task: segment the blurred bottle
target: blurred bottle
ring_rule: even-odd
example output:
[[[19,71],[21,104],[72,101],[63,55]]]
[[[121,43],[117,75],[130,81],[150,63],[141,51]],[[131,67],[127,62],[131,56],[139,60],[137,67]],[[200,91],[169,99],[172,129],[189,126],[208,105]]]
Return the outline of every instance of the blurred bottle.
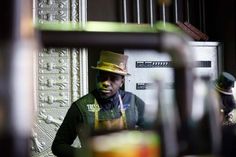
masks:
[[[93,157],[160,157],[159,142],[159,140],[155,133],[151,131],[126,130],[122,130],[124,131],[115,132],[107,134],[99,135],[95,136],[89,140],[91,144],[92,149],[92,153]]]
[[[219,156],[220,151],[221,147],[221,129],[220,116],[219,99],[214,89],[211,85],[209,77],[197,77],[194,82],[193,89],[193,100],[192,104],[191,113],[187,120],[183,123],[180,119],[175,99],[173,95],[167,89],[163,88],[163,83],[158,80],[158,110],[156,124],[158,134],[160,134],[161,157],[172,157],[192,155],[197,156],[207,155],[210,156]],[[187,125],[184,123],[187,122]]]
[[[188,153],[192,155],[205,155],[218,156],[220,152],[221,144],[221,129],[220,116],[219,99],[214,89],[211,85],[210,81],[210,77],[206,76],[201,77],[197,77],[194,82],[193,95],[193,100],[191,112],[191,116],[189,120],[189,124],[188,126],[190,131],[188,140],[189,148]]]
[[[157,95],[158,108],[156,117],[155,128],[160,137],[160,142],[161,152],[160,150],[161,157],[177,157],[179,152],[178,135],[179,119],[175,102],[173,90],[167,89],[164,86],[165,82],[158,80],[156,82],[158,89],[157,87],[158,93],[157,91],[158,97]]]

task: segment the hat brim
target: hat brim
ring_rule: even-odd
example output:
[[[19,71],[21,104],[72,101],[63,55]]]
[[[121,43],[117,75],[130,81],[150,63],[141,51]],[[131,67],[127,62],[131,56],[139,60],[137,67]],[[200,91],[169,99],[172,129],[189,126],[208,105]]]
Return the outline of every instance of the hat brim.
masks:
[[[100,70],[109,72],[121,75],[126,76],[127,75],[131,75],[129,73],[117,70],[118,71],[116,71],[109,69],[101,67],[97,67],[91,66],[91,68],[98,70]]]
[[[232,90],[227,90],[220,88],[217,84],[216,82],[215,84],[215,88],[218,92],[228,95],[233,95],[233,94]]]

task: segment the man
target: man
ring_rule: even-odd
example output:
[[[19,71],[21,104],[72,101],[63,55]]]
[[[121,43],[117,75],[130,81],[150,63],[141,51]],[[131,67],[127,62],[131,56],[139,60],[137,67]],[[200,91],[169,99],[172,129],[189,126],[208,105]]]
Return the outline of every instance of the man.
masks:
[[[98,62],[96,67],[91,67],[97,70],[97,85],[95,90],[79,99],[71,105],[66,115],[64,120],[57,133],[52,145],[52,152],[56,155],[60,157],[65,157],[74,156],[86,147],[86,136],[88,136],[88,132],[91,132],[101,130],[134,129],[138,127],[143,128],[144,126],[144,120],[143,116],[144,112],[144,102],[139,98],[135,95],[129,92],[124,91],[120,89],[124,82],[124,76],[128,74],[126,67],[128,56],[120,54],[115,53],[110,51],[102,51],[99,62]],[[82,148],[75,148],[71,146],[77,135],[80,140]]]
[[[229,157],[236,156],[236,148],[235,150],[236,144],[236,129],[235,116],[232,111],[235,110],[236,106],[235,99],[233,93],[232,88],[234,88],[235,81],[235,77],[231,74],[227,72],[222,72],[218,78],[216,79],[215,88],[218,93],[220,97],[220,101],[221,107],[220,105],[222,117],[222,127],[221,152],[221,156],[225,157]]]
[[[223,115],[223,125],[227,125],[232,124],[233,120],[233,116],[231,112],[236,108],[236,104],[235,99],[233,94],[232,89],[234,86],[235,81],[235,77],[229,73],[227,72],[222,72],[220,76],[217,79],[215,84],[215,88],[218,93],[219,93],[220,101],[220,105],[221,111]]]

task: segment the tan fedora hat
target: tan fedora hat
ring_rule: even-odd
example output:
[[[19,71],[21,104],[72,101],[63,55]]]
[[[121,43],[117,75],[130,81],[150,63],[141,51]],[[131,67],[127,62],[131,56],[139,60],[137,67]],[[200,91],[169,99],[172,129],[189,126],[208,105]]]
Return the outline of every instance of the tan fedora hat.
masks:
[[[128,56],[126,55],[116,53],[109,51],[102,51],[100,55],[100,58],[98,62],[96,67],[92,66],[93,69],[101,70],[118,74],[123,75],[129,75],[127,71],[127,67],[126,66],[128,58]]]

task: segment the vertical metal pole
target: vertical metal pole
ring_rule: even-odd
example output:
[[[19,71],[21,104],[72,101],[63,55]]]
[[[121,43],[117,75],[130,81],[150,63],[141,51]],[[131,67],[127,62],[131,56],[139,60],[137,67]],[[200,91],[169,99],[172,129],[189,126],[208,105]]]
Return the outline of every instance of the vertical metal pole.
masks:
[[[186,4],[187,16],[187,22],[190,22],[190,18],[189,7],[189,0],[186,0]]]
[[[163,2],[162,7],[162,16],[163,14],[162,18],[164,19],[162,19],[164,23],[164,27],[165,26],[166,20],[166,15],[165,4]]]
[[[140,0],[136,0],[136,9],[137,13],[136,11],[137,15],[137,23],[140,24]]]
[[[148,0],[150,1],[149,5],[149,9],[150,13],[149,11],[150,17],[150,24],[152,28],[154,23],[154,19],[153,12],[154,12],[153,9],[153,0]]]
[[[175,22],[178,22],[178,0],[175,0]]]
[[[123,17],[124,21],[123,21],[126,25],[127,21],[127,1],[125,0],[123,0]]]

